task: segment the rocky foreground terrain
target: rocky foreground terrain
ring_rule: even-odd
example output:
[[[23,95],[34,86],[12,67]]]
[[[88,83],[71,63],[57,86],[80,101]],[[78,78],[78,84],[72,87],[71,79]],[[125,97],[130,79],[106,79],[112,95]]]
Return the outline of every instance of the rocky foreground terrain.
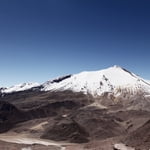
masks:
[[[70,91],[60,92],[51,92],[23,91],[12,94],[8,94],[0,99],[0,141],[0,149],[19,150],[25,148],[36,150],[37,149],[63,149],[70,150],[81,149],[98,150],[102,149],[107,150],[113,150],[115,144],[122,143],[136,149],[145,150],[149,150],[150,144],[150,112],[142,110],[127,110],[125,104],[121,103],[116,104],[116,103],[109,105],[103,105],[95,101],[93,97],[89,95],[85,95],[81,93],[74,93]],[[130,106],[133,104],[130,102]]]
[[[47,85],[56,84],[55,87],[59,86],[58,90],[43,90],[43,85],[27,89],[10,92],[10,89],[5,92],[1,88],[0,101],[0,150],[150,150],[150,99],[148,91],[149,89],[149,83],[140,78],[137,82],[140,83],[134,87],[134,93],[131,89],[131,87],[127,88],[129,85],[125,88],[112,87],[108,77],[102,80],[104,85],[105,80],[109,88],[104,93],[104,88],[96,95],[89,92],[85,92],[85,89],[89,89],[89,86],[85,87],[84,91],[75,91],[71,89],[60,90],[60,85],[68,84],[70,76],[69,76],[58,79],[44,83]],[[125,72],[133,77],[133,74],[129,73]],[[99,83],[102,89],[102,84]],[[77,86],[73,86],[74,89]],[[118,92],[115,92],[117,88]]]

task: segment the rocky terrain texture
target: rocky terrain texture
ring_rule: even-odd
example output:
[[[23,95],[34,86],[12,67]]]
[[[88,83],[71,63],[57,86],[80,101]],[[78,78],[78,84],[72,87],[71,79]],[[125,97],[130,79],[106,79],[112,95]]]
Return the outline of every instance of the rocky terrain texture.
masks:
[[[28,84],[25,84],[26,88],[25,90],[20,90],[17,85],[17,91],[4,90],[6,89],[1,87],[0,102],[0,149],[5,150],[120,150],[150,150],[150,104],[149,91],[150,89],[149,82],[127,71],[117,67],[110,69],[109,70],[114,70],[122,74],[121,78],[130,79],[129,83],[125,86],[123,81],[120,86],[109,78],[108,69],[100,72],[100,79],[94,75],[90,80],[90,84],[87,80],[85,87],[84,80],[80,85],[80,89],[84,85],[84,89],[80,91],[74,90],[79,87],[78,82],[74,83],[77,80],[84,74],[83,79],[89,78],[89,74],[82,73],[80,76],[75,75],[75,77],[71,75],[49,81],[42,85],[34,86],[30,84],[30,88],[27,88]],[[102,89],[95,90],[94,94],[92,88],[95,84],[97,89],[97,78],[99,79],[98,84]],[[112,79],[117,81],[117,76]],[[53,90],[51,90],[50,86],[53,86]],[[103,75],[105,73],[105,80]],[[106,76],[107,71],[107,78]]]

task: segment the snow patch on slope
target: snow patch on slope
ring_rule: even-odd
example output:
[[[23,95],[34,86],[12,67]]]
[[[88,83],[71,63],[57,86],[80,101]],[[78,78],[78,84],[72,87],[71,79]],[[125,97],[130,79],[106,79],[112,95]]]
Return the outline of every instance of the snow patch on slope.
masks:
[[[134,150],[136,149],[131,147],[124,145],[126,144],[120,143],[116,144],[114,144],[114,149],[119,150]]]

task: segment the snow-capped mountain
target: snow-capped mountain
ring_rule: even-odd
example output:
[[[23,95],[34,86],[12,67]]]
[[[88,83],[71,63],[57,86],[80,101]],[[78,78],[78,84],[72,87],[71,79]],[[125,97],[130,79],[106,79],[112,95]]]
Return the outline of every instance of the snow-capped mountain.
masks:
[[[129,98],[129,96],[133,96],[138,95],[140,94],[145,96],[146,97],[150,97],[150,82],[136,75],[125,69],[118,66],[114,66],[103,70],[95,71],[87,71],[72,75],[69,75],[58,78],[48,81],[43,84],[33,83],[25,83],[13,86],[9,88],[0,88],[0,93],[11,93],[15,92],[28,90],[34,87],[38,87],[39,90],[44,91],[61,91],[70,90],[74,92],[82,92],[85,94],[90,94],[94,96],[101,96],[106,93],[110,93],[109,94],[114,96],[115,97],[120,97]]]
[[[36,87],[40,85],[37,83],[22,83],[24,84],[20,84],[7,88],[2,88],[0,89],[1,93],[9,93],[23,91],[30,89],[34,87]]]
[[[104,70],[88,72],[82,72],[78,74],[70,75],[64,77],[49,81],[45,82],[42,86],[43,86],[42,91],[50,91],[48,90],[56,91],[60,90],[62,91],[67,90],[71,90],[75,92],[82,92],[86,94],[88,93],[93,95],[94,96],[100,96],[104,93],[108,92],[109,93],[113,93],[113,95],[117,96],[129,94],[134,95],[142,93],[142,94],[149,95],[150,91],[150,83],[138,76],[133,73],[132,73],[125,69],[118,66],[114,66]]]

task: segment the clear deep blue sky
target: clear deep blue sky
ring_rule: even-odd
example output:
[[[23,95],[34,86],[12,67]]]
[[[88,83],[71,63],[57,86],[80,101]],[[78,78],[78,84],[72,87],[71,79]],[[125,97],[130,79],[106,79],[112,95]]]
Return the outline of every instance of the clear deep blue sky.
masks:
[[[75,73],[86,70],[97,70],[109,67],[115,65],[119,65],[145,78],[150,79],[150,0],[0,0],[0,82],[0,86],[8,86],[19,83],[32,81],[43,82],[49,79],[66,74]]]

